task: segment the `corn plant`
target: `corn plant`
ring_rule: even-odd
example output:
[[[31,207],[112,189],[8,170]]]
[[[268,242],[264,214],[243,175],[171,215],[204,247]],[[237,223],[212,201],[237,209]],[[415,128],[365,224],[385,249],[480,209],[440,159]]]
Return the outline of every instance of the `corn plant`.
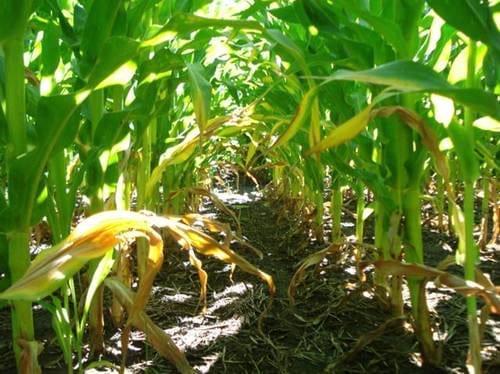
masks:
[[[131,238],[145,238],[148,244],[147,253],[147,262],[145,271],[141,276],[137,293],[132,301],[126,286],[118,280],[112,282],[110,288],[117,291],[120,302],[129,311],[122,338],[123,360],[124,365],[128,343],[128,336],[131,324],[147,330],[151,328],[156,329],[143,313],[143,308],[147,302],[154,279],[161,267],[163,260],[163,242],[160,235],[154,230],[152,226],[166,228],[185,248],[192,248],[203,254],[214,256],[226,262],[240,266],[243,270],[257,276],[268,284],[271,295],[276,291],[272,277],[258,269],[230,249],[227,243],[222,245],[202,232],[191,227],[194,221],[201,218],[188,216],[163,218],[155,215],[116,211],[107,211],[92,216],[79,224],[67,238],[51,248],[46,250],[34,260],[22,278],[15,282],[0,295],[1,299],[35,301],[47,296],[63,285],[74,274],[88,262],[96,258],[102,258],[96,270],[99,277],[96,281],[92,281],[86,295],[84,310],[88,312],[93,296],[112,268],[112,256],[102,256],[107,253],[121,241]],[[168,353],[166,357],[170,359],[175,358],[174,363],[185,372],[190,370],[186,360],[170,340],[166,349]],[[21,366],[36,365],[37,350],[25,348]],[[213,230],[218,230],[216,222],[205,220],[206,224]],[[84,313],[79,332],[84,330],[86,313]],[[39,370],[36,366],[32,366],[30,372]],[[128,250],[123,245],[121,251]],[[206,295],[206,290],[202,290],[202,295]],[[78,366],[83,370],[81,361]]]
[[[477,88],[476,43],[466,37],[483,41],[489,50],[489,59],[484,59],[483,68],[486,72],[499,47],[488,38],[497,39],[498,35],[487,6],[477,3],[461,4],[458,11],[448,9],[443,2],[428,2],[433,11],[468,36],[458,38],[436,15],[433,21],[431,9],[422,1],[355,2],[297,1],[291,5],[275,10],[274,14],[284,20],[302,23],[303,27],[314,25],[318,49],[322,48],[340,56],[335,61],[338,66],[362,71],[339,70],[329,77],[326,82],[353,81],[370,84],[371,102],[358,104],[357,114],[329,132],[323,140],[309,143],[309,149],[305,154],[313,155],[332,147],[336,147],[354,138],[377,116],[377,134],[373,137],[372,160],[354,154],[367,146],[365,141],[354,147],[350,159],[365,169],[370,163],[372,170],[380,170],[380,176],[370,177],[364,176],[366,183],[376,194],[376,244],[381,250],[380,257],[387,260],[404,258],[411,263],[423,264],[423,247],[420,218],[420,197],[424,166],[429,150],[436,162],[435,169],[444,179],[457,232],[461,242],[456,260],[465,266],[466,280],[475,280],[474,271],[477,261],[476,249],[472,241],[472,187],[477,176],[472,127],[474,112],[498,118],[498,104],[495,96]],[[439,150],[435,131],[413,112],[417,107],[420,113],[425,113],[425,107],[418,108],[420,92],[431,92],[450,98],[456,104],[464,104],[463,118],[453,117],[454,123],[448,127],[448,133],[454,143],[466,188],[464,214],[454,202],[455,194],[450,188],[449,170],[444,157]],[[424,288],[425,282],[410,275],[409,283],[416,329],[426,361],[439,365],[440,349],[433,341]],[[466,52],[467,67],[463,85],[452,85],[429,68],[405,60],[420,59],[445,69],[450,45]],[[314,127],[312,95],[321,95],[322,87],[306,93],[299,105],[296,116],[281,136],[278,145],[291,140],[305,123]],[[475,298],[468,296],[468,303],[471,350],[471,363],[475,370],[479,370],[479,348]],[[401,278],[394,275],[388,288],[394,313],[402,313]],[[421,14],[425,11],[436,25],[429,35],[419,34]],[[338,153],[329,156],[334,168],[360,177],[361,172],[343,166]],[[475,30],[461,23],[471,9],[478,11]],[[450,74],[463,67],[463,63],[450,65]],[[387,86],[389,91],[381,91],[376,85]],[[390,107],[374,107],[381,101]],[[336,44],[327,44],[326,40],[335,40]],[[398,119],[386,118],[397,113]],[[397,92],[406,93],[398,97],[393,96]],[[449,79],[454,84],[461,78]],[[379,66],[371,70],[365,69],[374,65]],[[361,201],[358,206],[361,215],[362,205]],[[442,109],[435,106],[436,113]]]
[[[40,350],[33,327],[32,302],[38,299],[52,314],[69,372],[75,351],[81,371],[83,341],[87,328],[91,351],[98,354],[104,348],[103,295],[105,287],[113,291],[112,319],[118,326],[125,324],[124,349],[131,326],[145,331],[152,345],[184,372],[192,370],[185,359],[142,311],[162,257],[162,240],[152,226],[161,227],[185,249],[200,278],[200,307],[206,306],[207,275],[194,251],[217,257],[263,279],[274,294],[272,278],[229,249],[229,241],[219,243],[192,225],[202,223],[204,229],[243,242],[236,215],[210,192],[211,181],[222,163],[251,179],[261,189],[258,173],[269,173],[268,192],[284,204],[283,214],[296,213],[317,243],[329,242],[327,248],[302,262],[288,290],[292,300],[306,269],[345,246],[341,231],[343,191],[350,188],[356,199],[355,257],[361,282],[364,278],[365,219],[372,211],[375,218],[375,277],[378,298],[388,304],[396,320],[402,316],[404,277],[410,292],[414,328],[426,363],[439,366],[442,348],[434,342],[425,286],[430,279],[466,294],[470,341],[469,368],[479,373],[481,364],[476,295],[485,299],[490,312],[498,313],[496,290],[478,271],[478,247],[474,241],[474,198],[478,180],[483,184],[481,247],[498,235],[499,210],[496,200],[498,165],[495,157],[499,117],[498,88],[499,35],[493,16],[499,7],[480,0],[310,0],[249,2],[248,8],[235,2],[226,8],[220,1],[80,0],[3,0],[0,4],[0,212],[0,293],[1,302],[11,304],[14,347],[19,371],[38,370],[36,357]],[[443,229],[445,216],[449,216],[449,228],[459,239],[455,262],[464,267],[464,281],[425,264],[421,209],[424,186],[435,183],[438,226]],[[49,223],[53,246],[31,260],[29,248],[31,228],[44,219]],[[211,199],[235,223],[236,230],[196,214],[203,197]],[[137,239],[138,290],[132,291],[132,266],[124,236]],[[332,222],[331,238],[324,234],[324,217],[327,204]],[[492,231],[486,226],[491,199],[494,205]],[[79,289],[86,289],[83,313],[78,309]],[[75,218],[91,216],[75,227]]]

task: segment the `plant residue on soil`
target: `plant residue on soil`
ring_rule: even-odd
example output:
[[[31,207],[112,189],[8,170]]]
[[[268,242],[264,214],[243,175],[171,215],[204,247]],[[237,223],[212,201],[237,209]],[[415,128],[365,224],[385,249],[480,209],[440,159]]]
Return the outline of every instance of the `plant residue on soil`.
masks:
[[[431,283],[427,285],[429,304],[436,332],[435,338],[443,344],[443,368],[422,368],[418,344],[412,329],[408,302],[406,298],[407,319],[393,319],[387,309],[375,298],[370,273],[364,282],[360,281],[349,245],[340,255],[325,258],[317,268],[309,270],[297,290],[295,306],[291,306],[287,296],[288,285],[301,260],[324,247],[310,240],[302,222],[288,212],[284,203],[260,198],[256,193],[243,195],[219,194],[239,218],[244,237],[264,254],[262,261],[245,248],[236,244],[232,248],[269,274],[273,275],[278,291],[272,307],[263,324],[264,336],[257,331],[257,320],[267,304],[269,295],[266,287],[256,278],[237,270],[230,280],[231,267],[214,259],[202,258],[208,277],[208,308],[204,316],[198,312],[199,283],[195,269],[191,267],[187,253],[167,247],[163,270],[157,277],[151,298],[146,310],[155,323],[165,330],[185,353],[192,366],[202,373],[316,373],[325,371],[339,373],[464,373],[468,339],[464,298],[447,289],[438,289]],[[128,356],[127,370],[132,373],[175,373],[175,368],[148,346],[142,333],[134,332],[131,337]],[[38,306],[34,313],[38,340],[44,340],[45,348],[40,359],[46,373],[65,372],[62,356],[51,328],[50,315]],[[500,318],[492,316],[487,323],[482,344],[485,371],[492,373],[500,371]],[[447,256],[454,243],[452,238],[425,226],[424,233],[426,264],[434,266]],[[10,317],[8,307],[0,311],[0,373],[16,372],[11,345]],[[498,248],[491,245],[482,254],[481,267],[497,285],[500,275]],[[107,350],[103,359],[120,364],[120,334],[108,323]],[[354,219],[347,211],[343,213],[345,236],[352,234]],[[372,241],[371,224],[367,221],[365,241]],[[231,223],[230,218],[219,215],[217,219]],[[209,206],[209,210],[214,214],[214,208]]]

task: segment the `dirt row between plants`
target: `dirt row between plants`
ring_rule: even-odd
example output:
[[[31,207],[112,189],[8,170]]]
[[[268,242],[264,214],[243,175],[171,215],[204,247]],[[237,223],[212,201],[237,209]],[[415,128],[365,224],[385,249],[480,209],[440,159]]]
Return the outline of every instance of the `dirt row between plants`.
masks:
[[[274,276],[278,291],[271,310],[263,325],[264,336],[258,332],[256,321],[268,302],[268,290],[259,280],[238,270],[230,280],[230,267],[214,259],[202,259],[209,277],[208,309],[204,316],[198,313],[198,278],[185,253],[167,247],[165,264],[156,281],[147,312],[157,324],[170,334],[176,344],[184,350],[189,361],[201,373],[316,373],[325,371],[339,373],[459,373],[463,372],[468,340],[464,299],[448,290],[438,290],[429,285],[429,302],[438,331],[436,335],[443,343],[443,368],[422,368],[417,341],[412,331],[410,320],[392,320],[390,314],[374,296],[369,272],[366,282],[360,282],[350,250],[325,259],[316,271],[310,270],[297,292],[296,303],[292,308],[286,290],[299,262],[308,255],[324,247],[310,241],[299,222],[281,206],[262,199],[232,200],[226,196],[226,201],[239,217],[244,237],[265,254],[261,261],[244,248],[235,245],[234,249],[265,271]],[[176,369],[146,344],[142,333],[134,332],[130,343],[127,369],[133,373],[174,373]],[[44,337],[45,349],[40,357],[46,373],[65,372],[61,354],[50,328],[50,319],[44,311],[36,310],[35,315],[39,339]],[[498,372],[500,365],[500,319],[492,317],[487,324],[483,344],[484,367],[486,372]],[[0,310],[0,373],[15,372],[10,340],[10,321],[8,309]],[[434,265],[450,253],[445,249],[453,246],[453,238],[425,229],[426,263]],[[104,357],[96,358],[120,364],[120,333],[107,324],[107,352]],[[484,270],[498,283],[500,268],[497,248],[491,247],[483,255]],[[353,219],[347,212],[343,217],[344,234],[352,235]],[[366,242],[371,241],[371,225],[367,221]],[[219,216],[221,220],[229,221],[227,217]]]

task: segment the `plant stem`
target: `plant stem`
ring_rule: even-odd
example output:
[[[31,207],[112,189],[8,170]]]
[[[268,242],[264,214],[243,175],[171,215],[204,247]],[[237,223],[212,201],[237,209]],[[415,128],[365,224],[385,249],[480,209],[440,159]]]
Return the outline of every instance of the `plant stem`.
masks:
[[[324,240],[323,221],[324,207],[323,202],[324,204],[322,192],[321,191],[316,193],[315,194],[314,198],[316,206],[315,223],[314,228],[315,226],[315,236],[318,243],[323,244]]]
[[[442,177],[438,175],[436,175],[437,189],[436,204],[436,208],[438,215],[438,228],[440,231],[444,231],[444,223],[443,219],[444,215],[444,182]]]
[[[498,183],[497,178],[493,175],[491,183],[491,196],[495,197],[493,200],[493,206],[492,210],[493,220],[493,225],[490,243],[495,244],[500,233],[500,207],[498,203],[497,195],[498,187]]]
[[[472,182],[466,182],[464,194],[464,213],[466,242],[465,271],[465,279],[471,281],[475,281],[475,272],[477,257],[477,250],[475,246],[473,237],[474,217],[474,188]],[[473,367],[475,373],[481,373],[481,359],[480,350],[479,331],[477,317],[477,304],[476,297],[472,296],[466,296],[469,331],[469,360]]]
[[[88,322],[90,341],[89,343],[92,354],[102,353],[104,350],[104,328],[103,305],[103,286],[99,287],[94,296],[89,311]],[[103,89],[91,93],[88,99],[91,121],[91,132],[93,141],[99,123],[104,113],[104,102],[105,98]],[[103,193],[104,185],[104,175],[107,163],[103,166],[100,162],[98,166],[102,171],[102,176],[98,181],[98,186],[93,186],[94,190],[90,197],[90,213],[93,214],[100,212],[104,209]],[[89,279],[92,279],[95,270],[100,260],[91,260],[88,273]],[[82,371],[82,363],[80,360],[79,365],[79,370]],[[80,343],[76,349],[81,350]]]
[[[27,148],[27,135],[25,123],[25,114],[26,110],[25,97],[24,68],[23,53],[24,45],[23,38],[11,40],[4,45],[5,59],[5,80],[6,110],[6,117],[8,125],[10,145],[9,146],[9,158],[11,159],[25,152]]]
[[[332,243],[339,242],[341,237],[341,223],[342,201],[342,193],[340,184],[336,181],[332,185],[331,205],[330,209],[332,220],[332,226],[331,237]]]
[[[8,157],[9,161],[26,152],[27,148],[27,135],[25,123],[25,114],[26,110],[25,97],[24,68],[23,54],[24,44],[23,36],[9,40],[4,46],[5,60],[5,75],[6,115],[9,133]],[[22,277],[30,264],[30,257],[29,246],[30,232],[29,225],[20,225],[9,236],[9,266],[12,283]],[[18,368],[20,368],[20,348],[18,344],[19,339],[30,341],[34,340],[34,328],[31,302],[21,301],[14,301],[12,311],[12,322],[14,349]]]
[[[363,217],[365,208],[364,191],[364,187],[360,182],[356,188],[357,199],[356,206],[356,239],[359,243],[363,242],[364,232],[364,221]]]
[[[483,197],[481,207],[481,227],[480,231],[481,233],[479,241],[479,245],[480,249],[484,249],[486,246],[488,238],[488,229],[489,211],[490,189],[490,178],[489,171],[487,171],[482,179],[482,183]]]
[[[476,263],[478,259],[478,252],[474,242],[473,232],[474,226],[474,184],[475,180],[472,176],[464,175],[465,182],[464,189],[464,210],[465,232],[465,263],[464,265],[465,279],[469,281],[475,281],[475,275]],[[480,373],[481,369],[480,337],[477,316],[477,302],[475,296],[466,296],[469,333],[469,349],[468,360],[469,372]],[[469,50],[467,68],[467,75],[466,86],[470,88],[475,87],[475,64],[477,48],[476,43],[470,39],[469,42]],[[467,136],[474,137],[472,125],[474,118],[474,114],[467,106],[464,110],[464,124]]]
[[[142,135],[142,149],[141,156],[137,172],[137,179],[136,183],[137,189],[137,210],[146,209],[153,205],[151,201],[146,201],[146,185],[151,173],[151,158],[152,154],[151,149],[151,124],[157,120],[153,119],[147,126]],[[144,238],[137,238],[137,265],[139,278],[142,279],[146,271],[148,251],[149,246],[148,241]]]
[[[88,101],[90,110],[91,124],[91,134],[93,140],[94,136],[99,123],[104,113],[104,90],[101,89],[94,92],[89,96]],[[95,190],[90,197],[90,212],[93,214],[100,212],[104,209],[103,192],[103,185],[104,181],[101,179],[98,186],[94,186]],[[105,168],[102,168],[102,176],[105,172]]]
[[[415,321],[416,333],[420,343],[423,355],[427,363],[434,365],[439,365],[441,358],[441,354],[440,350],[433,341],[430,317],[427,303],[425,286],[426,282],[422,279],[415,279],[409,278],[408,281],[410,292],[412,307],[412,311]],[[421,223],[421,215],[420,192],[418,185],[408,190],[405,196],[405,230],[408,242],[412,248],[405,251],[407,261],[413,263],[424,264],[423,254],[424,254]]]
[[[12,283],[23,276],[30,264],[29,241],[30,233],[27,228],[25,231],[16,231],[10,235],[9,246],[9,265]],[[32,308],[31,302],[23,301],[14,301],[12,311],[12,321],[14,348],[17,363],[19,364],[19,358],[20,350],[17,343],[20,338],[29,341],[34,340],[34,330]]]

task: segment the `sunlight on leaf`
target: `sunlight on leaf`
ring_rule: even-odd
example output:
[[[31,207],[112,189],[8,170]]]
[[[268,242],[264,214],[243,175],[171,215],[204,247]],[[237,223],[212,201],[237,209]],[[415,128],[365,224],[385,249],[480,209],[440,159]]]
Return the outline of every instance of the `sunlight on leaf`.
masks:
[[[478,119],[474,121],[473,126],[482,130],[496,132],[500,132],[500,122],[488,116],[486,116]]]
[[[134,75],[137,68],[137,64],[133,61],[129,60],[112,73],[95,87],[96,90],[115,85],[124,85],[130,82],[130,81]]]
[[[430,98],[432,103],[434,107],[434,117],[436,121],[446,126],[452,121],[455,111],[453,100],[436,94],[431,94]]]

